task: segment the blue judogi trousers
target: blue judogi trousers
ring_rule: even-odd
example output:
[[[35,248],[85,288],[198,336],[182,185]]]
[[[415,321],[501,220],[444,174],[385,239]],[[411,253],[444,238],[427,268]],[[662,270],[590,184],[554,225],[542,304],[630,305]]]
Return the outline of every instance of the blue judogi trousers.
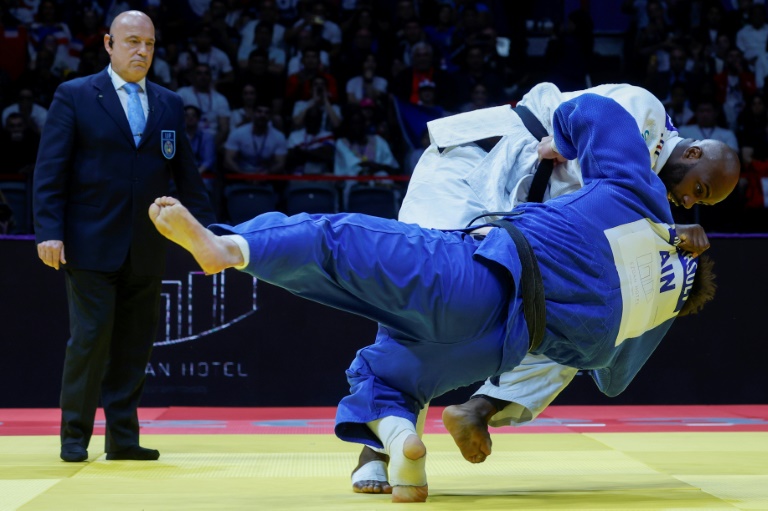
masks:
[[[210,229],[218,234],[239,234],[249,243],[250,257],[245,272],[308,299],[366,317],[380,324],[375,344],[359,350],[347,373],[351,394],[341,400],[337,411],[336,434],[342,439],[381,447],[380,443],[364,423],[392,415],[415,421],[419,410],[434,397],[501,372],[502,354],[507,337],[507,310],[515,287],[509,274],[502,266],[472,257],[481,242],[464,232],[432,230],[392,220],[355,214],[319,215],[301,214],[289,217],[276,212],[262,215],[235,227],[216,225]],[[515,348],[521,360],[528,347],[528,336],[518,336]],[[515,249],[510,238],[510,251]]]

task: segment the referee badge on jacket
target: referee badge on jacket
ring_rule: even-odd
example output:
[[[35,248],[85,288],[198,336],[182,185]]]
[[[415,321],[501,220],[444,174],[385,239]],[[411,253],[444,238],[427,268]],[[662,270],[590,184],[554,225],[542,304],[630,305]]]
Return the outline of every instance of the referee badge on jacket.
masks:
[[[161,130],[161,147],[162,153],[167,159],[171,159],[174,157],[176,150],[176,135],[174,130]]]

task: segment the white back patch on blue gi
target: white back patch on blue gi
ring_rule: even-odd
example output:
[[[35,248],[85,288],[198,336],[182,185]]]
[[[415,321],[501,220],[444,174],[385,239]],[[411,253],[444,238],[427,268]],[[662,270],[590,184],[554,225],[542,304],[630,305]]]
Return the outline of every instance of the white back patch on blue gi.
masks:
[[[168,159],[172,159],[175,154],[176,150],[176,138],[174,130],[161,130],[161,148],[163,156]]]
[[[604,230],[609,242],[620,281],[622,301],[622,314],[618,336],[614,346],[620,345],[624,340],[636,337],[674,317],[683,291],[686,271],[674,245],[670,243],[670,226],[666,224],[656,224],[646,219]]]

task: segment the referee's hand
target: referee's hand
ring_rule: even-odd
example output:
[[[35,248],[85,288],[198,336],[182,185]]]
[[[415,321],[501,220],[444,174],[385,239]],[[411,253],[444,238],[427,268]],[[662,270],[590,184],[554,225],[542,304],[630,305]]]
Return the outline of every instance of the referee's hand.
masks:
[[[39,257],[43,263],[57,270],[60,268],[60,264],[66,264],[64,244],[62,240],[48,240],[38,244],[37,247]]]

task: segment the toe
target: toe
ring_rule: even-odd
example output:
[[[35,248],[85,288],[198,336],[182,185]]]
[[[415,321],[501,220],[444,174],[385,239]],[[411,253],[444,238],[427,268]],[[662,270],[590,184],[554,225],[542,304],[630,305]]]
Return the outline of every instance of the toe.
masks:
[[[353,491],[357,493],[378,494],[388,494],[392,493],[392,487],[388,483],[374,480],[367,480],[365,481],[360,481],[353,483]]]

